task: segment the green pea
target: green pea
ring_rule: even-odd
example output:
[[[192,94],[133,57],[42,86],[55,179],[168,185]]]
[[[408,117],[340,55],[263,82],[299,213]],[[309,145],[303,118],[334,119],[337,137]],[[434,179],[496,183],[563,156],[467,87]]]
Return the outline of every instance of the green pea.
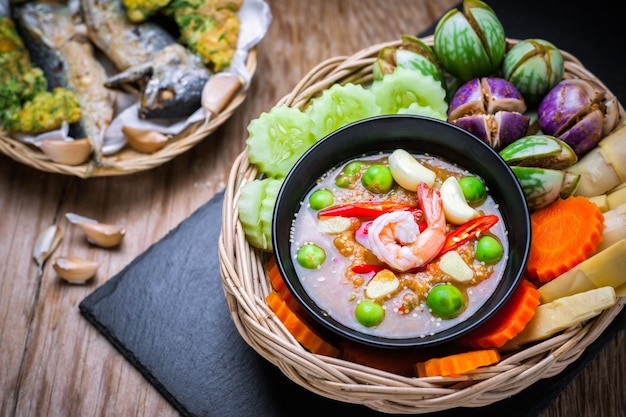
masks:
[[[361,170],[362,166],[361,162],[355,161],[345,166],[335,180],[335,184],[339,187],[343,188],[347,188],[355,182]]]
[[[363,186],[370,191],[376,193],[385,193],[389,191],[393,185],[393,178],[390,170],[386,165],[376,164],[369,167],[363,175],[362,180]]]
[[[477,242],[475,251],[476,259],[483,262],[488,263],[494,263],[498,261],[502,258],[503,254],[503,247],[500,241],[494,237],[489,235],[484,235],[479,238]]]
[[[355,311],[355,316],[358,321],[363,325],[367,327],[375,326],[382,322],[384,318],[385,313],[383,307],[379,304],[372,301],[367,300],[363,300],[357,304]]]
[[[481,202],[486,196],[486,189],[485,185],[481,180],[476,177],[470,176],[466,176],[458,180],[459,184],[467,201],[471,203]]]
[[[311,208],[315,210],[319,210],[332,205],[334,201],[334,195],[330,190],[326,189],[318,189],[311,194],[309,198],[309,204]]]
[[[318,268],[322,265],[326,258],[326,254],[324,249],[315,244],[311,243],[307,243],[300,247],[297,252],[297,260],[300,265],[306,268],[310,269],[314,269]]]
[[[465,306],[465,301],[462,293],[456,286],[449,284],[438,284],[431,289],[426,299],[426,303],[433,315],[446,319],[454,318],[462,311]]]

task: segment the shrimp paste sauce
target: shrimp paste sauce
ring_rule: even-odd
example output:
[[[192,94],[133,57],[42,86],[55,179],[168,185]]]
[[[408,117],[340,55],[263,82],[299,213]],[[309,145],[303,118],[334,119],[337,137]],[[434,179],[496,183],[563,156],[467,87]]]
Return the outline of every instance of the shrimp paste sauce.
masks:
[[[450,221],[443,208],[441,186],[450,176],[460,180],[465,177],[480,178],[458,166],[432,155],[409,155],[435,175],[430,187],[423,182],[415,189],[403,188],[397,176],[375,176],[374,184],[370,183],[368,169],[373,166],[390,168],[390,152],[356,158],[333,169],[320,178],[304,199],[293,221],[291,235],[291,254],[298,277],[307,293],[318,306],[343,325],[361,332],[387,338],[424,337],[447,329],[465,320],[480,308],[495,289],[504,272],[508,250],[505,226],[500,212],[487,187],[483,187],[484,195],[479,201],[464,201],[477,212],[468,222]],[[477,255],[478,239],[487,235],[499,245],[500,257],[486,261]],[[454,285],[458,300],[446,300],[446,294],[431,302],[429,296],[432,289],[443,285]],[[485,216],[498,219],[487,229],[473,229],[469,237],[460,233],[469,223]],[[443,267],[442,260],[448,256],[462,260],[464,273],[460,276]],[[442,250],[452,242],[463,242],[447,252],[456,252],[453,257]],[[321,203],[310,196],[322,189],[325,197]],[[303,262],[300,255],[304,247],[313,248]],[[365,302],[366,313],[359,313],[359,304]],[[456,309],[449,311],[448,302],[456,303]]]

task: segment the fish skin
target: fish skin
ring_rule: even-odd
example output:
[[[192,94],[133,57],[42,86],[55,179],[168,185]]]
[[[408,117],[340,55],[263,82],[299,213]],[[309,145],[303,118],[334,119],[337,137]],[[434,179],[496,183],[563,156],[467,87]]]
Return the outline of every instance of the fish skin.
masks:
[[[105,53],[121,72],[108,79],[106,85],[110,87],[120,87],[127,83],[136,82],[140,83],[139,117],[143,119],[162,118],[167,119],[185,117],[200,107],[202,87],[211,76],[210,72],[198,57],[177,42],[165,29],[151,22],[133,23],[127,19],[121,0],[81,0],[82,9],[88,34],[93,43]]]
[[[104,85],[107,76],[104,68],[94,55],[94,50],[81,27],[77,16],[66,6],[43,3],[26,3],[15,8],[15,16],[28,46],[33,62],[43,70],[48,80],[49,88],[64,87],[74,92],[81,108],[82,116],[78,126],[72,126],[72,133],[75,138],[88,137],[93,147],[93,159],[96,165],[102,165],[102,147],[106,131],[113,118],[115,106],[115,94]]]

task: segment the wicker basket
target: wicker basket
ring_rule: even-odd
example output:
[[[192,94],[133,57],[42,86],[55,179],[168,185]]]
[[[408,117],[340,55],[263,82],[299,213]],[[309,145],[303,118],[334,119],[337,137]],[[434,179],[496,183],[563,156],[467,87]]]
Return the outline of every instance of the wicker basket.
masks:
[[[127,146],[118,152],[103,158],[109,166],[93,167],[87,162],[80,165],[72,166],[51,161],[43,152],[34,146],[19,141],[0,129],[0,152],[19,162],[42,171],[77,176],[82,178],[125,175],[151,169],[161,165],[191,148],[219,128],[245,100],[247,93],[247,89],[241,89],[229,102],[219,114],[207,123],[202,121],[192,124],[179,134],[170,139],[165,147],[154,153],[150,154],[138,152]],[[250,74],[254,74],[257,65],[256,50],[252,49],[245,64]]]
[[[267,254],[257,251],[248,244],[238,220],[237,203],[241,186],[257,177],[257,170],[248,160],[244,151],[237,159],[232,169],[225,193],[223,211],[223,224],[219,242],[219,252],[222,281],[228,306],[237,329],[245,341],[262,356],[275,365],[291,380],[303,387],[322,396],[348,403],[357,403],[382,412],[404,414],[422,414],[459,407],[478,407],[488,405],[516,394],[541,379],[556,375],[579,357],[590,344],[594,342],[623,308],[626,298],[620,298],[617,304],[590,321],[567,330],[545,341],[517,351],[505,354],[497,365],[484,368],[459,377],[436,377],[422,378],[401,376],[344,360],[313,354],[301,346],[276,317],[264,301],[271,288],[265,269]],[[349,57],[338,57],[325,61],[313,69],[280,103],[302,108],[313,97],[334,83],[365,83],[372,80],[372,64],[380,50],[387,46],[399,46],[399,41],[372,46]],[[564,51],[566,77],[573,77],[597,79],[574,57]],[[432,36],[422,40],[432,45]],[[624,110],[620,105],[620,116],[624,118]],[[511,44],[518,41],[510,39]]]

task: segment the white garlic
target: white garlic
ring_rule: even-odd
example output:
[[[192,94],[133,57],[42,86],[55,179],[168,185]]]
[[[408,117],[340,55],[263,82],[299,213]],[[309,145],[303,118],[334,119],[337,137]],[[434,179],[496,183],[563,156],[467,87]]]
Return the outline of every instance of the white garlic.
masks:
[[[89,242],[95,245],[106,248],[113,247],[120,244],[126,232],[125,226],[101,223],[95,220],[73,213],[66,213],[66,218],[72,223],[81,227],[85,233]]]
[[[163,148],[167,143],[170,138],[166,135],[153,130],[147,130],[135,128],[128,126],[122,126],[121,129],[129,145],[136,151],[144,153],[153,153]]]
[[[71,283],[80,284],[78,283],[83,283],[92,278],[95,274],[100,263],[91,260],[75,257],[57,257],[53,263],[53,268],[61,278]]]
[[[51,140],[47,139],[37,142],[37,145],[52,161],[72,166],[81,164],[87,161],[92,151],[92,145],[88,138],[82,138],[84,139],[68,140]]]
[[[401,187],[411,191],[416,191],[418,185],[422,182],[426,183],[430,188],[434,183],[436,176],[435,172],[427,168],[409,153],[402,149],[397,149],[388,157],[389,168],[393,178]]]
[[[51,255],[58,246],[63,237],[62,230],[56,225],[51,225],[42,231],[37,238],[33,251],[33,257],[39,268],[41,268],[46,259]]]
[[[465,197],[462,189],[458,181],[455,177],[448,177],[443,183],[440,189],[441,200],[445,216],[448,221],[456,225],[460,225],[480,215],[478,211],[469,205]]]

